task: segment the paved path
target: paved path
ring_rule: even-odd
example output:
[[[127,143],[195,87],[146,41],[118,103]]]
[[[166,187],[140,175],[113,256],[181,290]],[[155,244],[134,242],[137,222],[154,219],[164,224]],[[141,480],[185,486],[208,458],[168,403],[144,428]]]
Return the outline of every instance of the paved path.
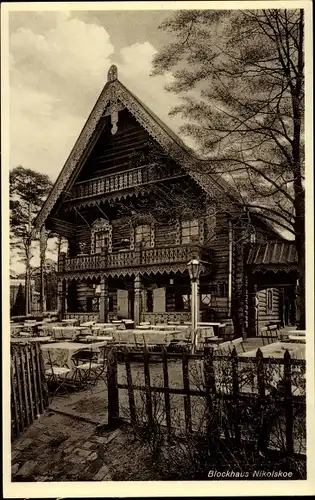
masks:
[[[99,435],[96,425],[74,419],[68,416],[53,413],[48,411],[43,415],[12,444],[12,481],[40,481],[111,480],[108,467],[104,461],[104,455],[106,444],[113,435],[109,432]]]

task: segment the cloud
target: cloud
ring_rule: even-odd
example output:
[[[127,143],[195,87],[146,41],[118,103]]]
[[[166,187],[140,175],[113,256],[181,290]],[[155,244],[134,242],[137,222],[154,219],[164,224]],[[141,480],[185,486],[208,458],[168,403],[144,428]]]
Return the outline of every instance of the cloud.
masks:
[[[112,63],[118,63],[119,75],[124,83],[157,114],[176,129],[180,122],[176,119],[169,122],[168,111],[175,104],[176,96],[166,93],[163,88],[172,75],[150,77],[152,58],[157,51],[149,41],[137,44],[135,32],[135,43],[115,52],[110,35],[105,27],[75,18],[68,12],[47,12],[43,13],[17,13],[17,19],[11,12],[10,63],[10,96],[11,168],[19,164],[47,173],[54,179],[57,177],[106,80],[107,70]]]

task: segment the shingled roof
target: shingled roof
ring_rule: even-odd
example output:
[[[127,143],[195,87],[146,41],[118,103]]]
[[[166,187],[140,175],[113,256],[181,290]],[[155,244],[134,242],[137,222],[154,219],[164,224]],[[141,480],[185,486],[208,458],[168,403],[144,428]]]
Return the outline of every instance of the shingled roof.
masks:
[[[255,245],[250,249],[249,254],[247,260],[247,265],[272,266],[278,266],[297,265],[298,261],[298,257],[296,248],[295,243],[290,242],[286,241],[275,241],[273,242],[263,243]]]

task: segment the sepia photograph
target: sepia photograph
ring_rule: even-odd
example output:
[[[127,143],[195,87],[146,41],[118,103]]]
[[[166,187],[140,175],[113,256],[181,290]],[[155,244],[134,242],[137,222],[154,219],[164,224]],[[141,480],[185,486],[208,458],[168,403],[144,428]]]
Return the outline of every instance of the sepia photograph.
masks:
[[[312,90],[312,7],[309,1],[193,2],[2,3],[2,194],[3,232],[2,275],[4,387],[7,496],[25,495],[26,485],[38,496],[94,494],[97,484],[102,496],[117,496],[122,482],[128,495],[142,496],[136,486],[162,483],[182,485],[181,496],[197,493],[198,486],[207,496],[229,484],[232,495],[256,484],[268,485],[273,492],[311,492],[314,438],[314,364]]]

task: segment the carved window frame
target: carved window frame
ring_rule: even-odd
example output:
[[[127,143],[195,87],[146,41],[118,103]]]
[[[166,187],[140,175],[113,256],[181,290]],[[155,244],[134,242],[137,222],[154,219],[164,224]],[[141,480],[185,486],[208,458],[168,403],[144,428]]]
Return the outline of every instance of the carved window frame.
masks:
[[[91,254],[96,254],[95,237],[96,233],[108,233],[108,252],[112,252],[112,227],[110,223],[105,219],[99,218],[94,221],[91,228]]]
[[[184,218],[179,221],[179,234],[180,244],[186,244],[184,245],[195,244],[203,244],[204,240],[204,220],[199,218],[193,217],[189,218]],[[191,226],[190,226],[193,223],[197,223],[192,227],[197,227],[199,232],[195,235],[190,235],[191,230]],[[190,237],[188,242],[184,242],[184,238],[188,237],[186,236],[188,235],[183,235],[183,230],[186,230],[184,229],[189,229],[189,235]],[[191,241],[191,236],[197,236],[196,237],[196,241]],[[189,224],[189,226],[188,227],[183,227],[184,224]]]
[[[142,248],[153,248],[155,245],[155,225],[152,221],[145,217],[141,217],[132,223],[131,238],[131,249],[135,249],[137,247],[136,236],[137,228],[140,226],[148,226],[150,229],[149,237],[148,246],[142,246]]]

